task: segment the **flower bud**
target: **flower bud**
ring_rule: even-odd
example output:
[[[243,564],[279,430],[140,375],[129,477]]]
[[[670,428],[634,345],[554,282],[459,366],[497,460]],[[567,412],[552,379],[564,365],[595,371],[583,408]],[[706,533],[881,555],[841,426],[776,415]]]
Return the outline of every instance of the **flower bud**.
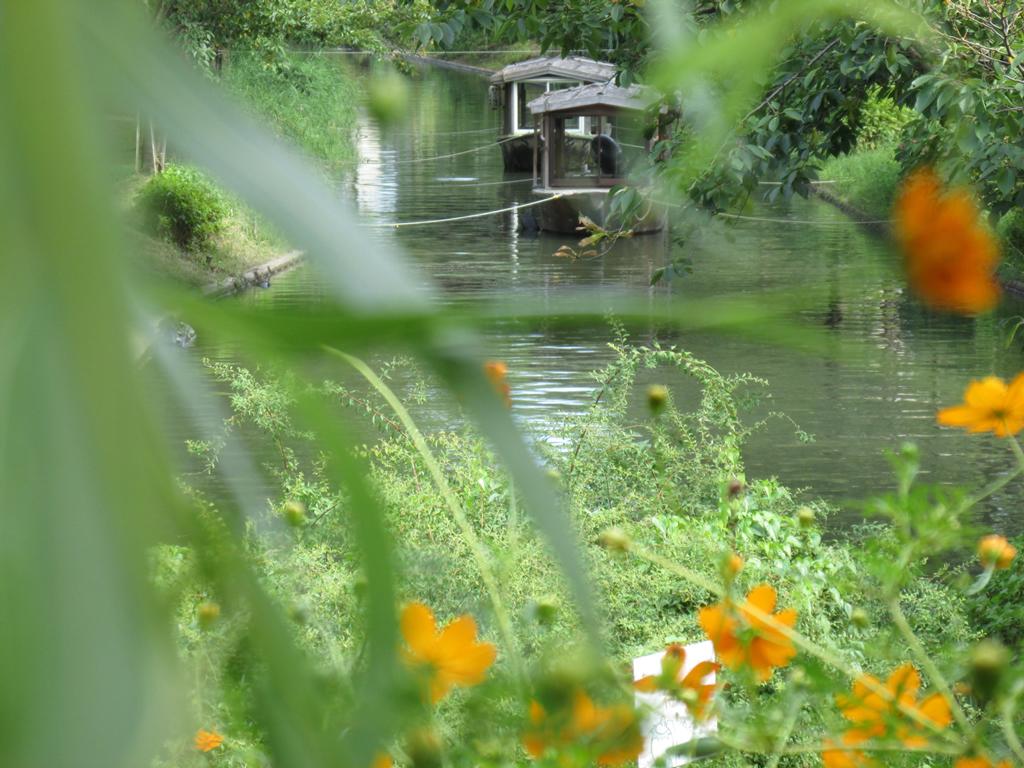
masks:
[[[722,566],[723,574],[727,581],[731,581],[743,568],[745,564],[743,558],[734,552],[731,552],[725,559]]]
[[[814,510],[810,507],[806,506],[802,506],[797,511],[797,517],[801,528],[810,528],[816,523],[816,515]]]
[[[746,488],[744,484],[741,480],[733,478],[729,483],[727,487],[727,496],[729,500],[733,500],[742,494]]]
[[[669,395],[669,391],[667,387],[663,385],[650,385],[647,390],[647,395],[648,405],[651,412],[656,415],[662,411],[668,402]]]
[[[294,500],[290,500],[285,502],[282,508],[282,515],[289,526],[297,528],[303,526],[306,521],[306,507],[302,502]]]
[[[991,567],[1000,570],[1009,568],[1017,553],[1016,548],[1008,542],[1006,538],[995,534],[983,537],[978,546],[978,555],[982,565],[987,568]]]
[[[366,104],[369,111],[376,120],[385,125],[393,124],[399,121],[406,111],[408,103],[408,85],[404,78],[395,71],[384,75],[373,77],[369,83]]]
[[[217,602],[207,601],[200,604],[197,608],[197,618],[199,625],[202,629],[209,629],[219,618],[222,610]]]
[[[984,702],[988,700],[994,695],[1001,677],[1011,661],[1011,654],[1003,644],[996,640],[989,638],[978,643],[971,652],[969,661],[970,667],[970,678],[973,691],[980,701]]]
[[[601,533],[598,540],[601,546],[611,550],[625,552],[631,547],[631,540],[627,533],[618,527],[614,527],[607,529]]]
[[[413,768],[439,768],[442,764],[442,748],[440,740],[435,730],[431,728],[418,728],[411,731],[408,735],[406,743],[406,750]]]
[[[870,617],[866,610],[860,607],[857,607],[852,610],[850,617],[850,621],[854,626],[862,629],[867,628],[870,624]]]
[[[537,622],[543,626],[549,626],[553,624],[556,619],[560,606],[558,599],[553,596],[546,596],[538,598],[534,604],[534,616]]]

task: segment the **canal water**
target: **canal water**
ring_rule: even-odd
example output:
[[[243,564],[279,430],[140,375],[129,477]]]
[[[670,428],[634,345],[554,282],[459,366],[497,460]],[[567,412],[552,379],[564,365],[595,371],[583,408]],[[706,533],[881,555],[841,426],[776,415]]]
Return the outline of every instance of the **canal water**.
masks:
[[[638,343],[657,338],[686,348],[724,373],[749,372],[769,380],[771,399],[764,409],[782,411],[815,439],[802,443],[791,425],[777,419],[750,440],[744,454],[749,477],[777,476],[785,485],[839,505],[838,526],[862,519],[857,500],[892,487],[892,476],[882,452],[910,439],[920,445],[926,478],[933,482],[979,484],[1007,468],[1010,451],[996,440],[937,428],[935,410],[958,401],[968,380],[988,374],[1013,375],[1021,366],[1021,345],[1006,343],[1004,324],[1024,308],[1008,300],[993,316],[975,320],[932,315],[907,294],[888,245],[866,233],[825,203],[804,200],[753,210],[754,219],[716,225],[710,236],[680,244],[660,235],[623,242],[603,258],[576,262],[553,254],[575,238],[523,234],[517,213],[397,229],[392,224],[471,214],[531,201],[530,184],[521,176],[504,175],[496,140],[499,115],[488,106],[485,78],[430,67],[418,72],[412,83],[406,121],[384,129],[367,119],[359,125],[359,167],[339,182],[377,238],[390,238],[437,285],[444,304],[520,300],[556,308],[569,297],[586,296],[597,311],[614,298],[632,296],[659,305],[738,295],[756,296],[813,286],[821,299],[795,313],[801,323],[818,330],[835,349],[849,343],[865,354],[844,358],[803,352],[740,336],[634,328]],[[485,331],[491,357],[507,361],[516,418],[535,435],[585,407],[594,394],[590,373],[611,360],[609,324],[598,322],[572,328],[491,327]],[[323,300],[323,290],[313,269],[301,267],[237,299],[259,305],[299,306]],[[1020,532],[1022,485],[1012,485],[986,504],[980,515],[1004,532]],[[665,285],[650,286],[652,273],[675,254],[687,257],[693,271]],[[230,356],[230,350],[204,350],[206,354]],[[446,418],[435,413],[436,427]]]

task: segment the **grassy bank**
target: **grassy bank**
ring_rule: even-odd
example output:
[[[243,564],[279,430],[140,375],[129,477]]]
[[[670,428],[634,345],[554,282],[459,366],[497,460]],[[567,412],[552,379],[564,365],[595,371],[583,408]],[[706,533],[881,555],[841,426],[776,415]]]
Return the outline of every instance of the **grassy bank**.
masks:
[[[880,219],[888,217],[902,173],[900,165],[895,156],[895,146],[881,146],[873,149],[857,151],[847,155],[833,157],[826,160],[821,169],[821,180],[835,182],[823,186],[823,188],[871,217]]]
[[[528,764],[519,739],[526,708],[516,658],[540,688],[565,690],[579,684],[620,692],[630,659],[672,643],[702,640],[696,612],[715,599],[710,592],[649,561],[602,547],[603,533],[614,528],[623,539],[715,581],[731,551],[746,563],[737,579],[740,592],[765,581],[778,588],[780,604],[798,609],[800,631],[870,671],[884,672],[906,648],[890,632],[879,588],[863,589],[865,575],[891,569],[893,539],[882,525],[861,528],[844,542],[823,538],[826,506],[797,496],[773,480],[743,479],[742,442],[758,426],[743,414],[763,394],[763,382],[746,375],[725,376],[681,351],[620,346],[618,360],[596,375],[601,402],[540,443],[561,446],[545,452],[545,462],[561,490],[595,587],[611,666],[595,662],[586,649],[578,615],[544,541],[518,506],[516,492],[486,444],[473,433],[445,431],[427,435],[425,455],[388,405],[363,391],[325,383],[318,394],[351,415],[364,416],[368,442],[359,452],[368,459],[373,484],[382,496],[402,578],[399,598],[428,604],[442,623],[466,612],[476,618],[484,638],[499,646],[498,662],[485,685],[452,695],[438,707],[431,725],[448,766],[507,766]],[[211,374],[230,390],[233,415],[227,428],[261,436],[275,487],[263,519],[250,521],[249,558],[292,623],[303,649],[317,659],[324,684],[343,711],[361,705],[347,675],[363,654],[363,582],[348,498],[335,487],[321,459],[316,437],[301,430],[291,418],[299,394],[287,380],[270,380],[233,366],[213,363]],[[226,735],[217,765],[261,764],[267,749],[263,734],[252,728],[253,686],[260,675],[248,648],[246,611],[236,609],[206,620],[216,600],[189,549],[166,546],[156,556],[156,578],[177,608],[181,652],[196,679],[195,721]],[[961,644],[973,638],[960,594],[940,580],[917,576],[903,595],[903,611],[931,651]],[[779,674],[769,686],[752,689],[737,678],[722,704],[748,728],[758,728],[757,712],[784,701],[803,701],[799,683]],[[689,374],[692,386],[667,394],[655,413],[638,423],[630,407],[637,371],[670,367]],[[820,712],[807,708],[793,725],[794,740],[813,739],[827,725]],[[215,473],[222,442],[215,440],[190,444],[200,470]],[[204,766],[206,758],[183,744],[168,755],[166,766]],[[403,370],[411,385],[399,391],[407,402],[422,401],[434,385]],[[816,754],[787,757],[788,767],[819,765]],[[222,524],[216,503],[202,501],[213,528]],[[750,764],[736,755],[708,762],[719,767]],[[463,511],[475,543],[453,517],[452,504]],[[449,496],[431,479],[432,462],[441,470]],[[399,764],[421,765],[400,750]],[[825,670],[812,667],[816,680],[829,678]],[[890,765],[917,764],[897,758]],[[502,633],[503,616],[512,636]]]
[[[132,228],[133,247],[149,268],[190,285],[203,285],[250,270],[291,248],[249,208],[213,187],[198,171],[174,164],[173,157],[167,172],[184,174],[175,182],[134,175],[124,183],[124,198]],[[359,95],[355,80],[337,59],[315,53],[268,61],[253,55],[232,55],[222,75],[222,85],[242,100],[257,118],[310,156],[327,173],[335,173],[355,161],[354,135]],[[162,188],[160,199],[154,202],[141,199],[156,186]]]
[[[821,187],[872,219],[885,219],[890,216],[894,200],[904,172],[896,158],[895,145],[882,145],[875,148],[855,151],[849,154],[830,158],[822,166],[821,179],[833,182]],[[1007,280],[1024,281],[1024,216],[1019,209],[1013,209],[996,223],[995,230],[1001,242],[1003,258],[998,275]]]
[[[255,55],[239,53],[231,56],[222,76],[224,87],[242,100],[258,118],[264,121],[279,135],[299,147],[329,171],[336,171],[352,163],[356,158],[354,141],[359,93],[355,78],[340,57],[315,53],[296,55],[269,62]]]

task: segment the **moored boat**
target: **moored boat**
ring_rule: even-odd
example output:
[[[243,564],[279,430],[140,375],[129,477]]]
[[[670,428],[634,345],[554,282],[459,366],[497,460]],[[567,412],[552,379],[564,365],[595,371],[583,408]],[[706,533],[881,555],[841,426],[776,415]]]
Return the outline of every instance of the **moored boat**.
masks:
[[[531,171],[536,143],[536,132],[526,104],[539,96],[585,84],[610,82],[616,73],[615,65],[582,57],[542,57],[506,66],[491,77],[491,104],[502,111],[502,126],[499,138],[505,170],[513,172]],[[588,139],[581,126],[578,131],[581,142]]]
[[[629,184],[643,188],[645,181],[637,176],[664,125],[645,130],[642,117],[657,100],[655,93],[640,86],[625,88],[606,82],[546,93],[529,102],[528,107],[539,129],[540,140],[536,145],[533,158],[534,194],[547,198],[547,202],[537,207],[536,216],[539,229],[567,234],[576,233],[583,215],[600,226],[619,226],[610,213],[607,203],[611,189]],[[650,200],[649,195],[627,225],[636,234],[652,233],[664,229],[666,217],[664,207]]]

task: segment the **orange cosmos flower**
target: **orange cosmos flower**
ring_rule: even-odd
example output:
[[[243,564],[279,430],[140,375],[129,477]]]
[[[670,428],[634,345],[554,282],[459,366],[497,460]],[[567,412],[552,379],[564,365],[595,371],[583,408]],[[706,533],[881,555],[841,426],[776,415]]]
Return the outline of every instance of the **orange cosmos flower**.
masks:
[[[209,752],[217,748],[223,744],[224,738],[218,732],[201,729],[196,732],[194,742],[196,749],[202,752]]]
[[[894,233],[904,255],[909,282],[920,297],[934,308],[968,314],[990,309],[998,299],[999,289],[993,275],[1000,257],[998,246],[993,234],[981,223],[979,212],[969,193],[963,189],[945,190],[934,171],[926,169],[914,173],[905,181],[894,205]]]
[[[487,377],[495,390],[502,398],[507,408],[511,406],[511,391],[510,386],[507,380],[507,366],[504,362],[496,361],[487,361],[484,365],[484,371]]]
[[[620,704],[609,707],[598,707],[584,691],[576,691],[573,697],[571,711],[548,713],[537,700],[531,702],[529,711],[530,729],[523,735],[523,746],[531,757],[539,758],[550,748],[583,746],[596,755],[596,763],[601,766],[618,766],[635,760],[643,748],[643,737],[635,710],[628,705]]]
[[[999,535],[993,534],[982,538],[978,546],[978,556],[983,566],[1002,570],[1009,568],[1017,553],[1017,549],[1007,541],[1007,539]]]
[[[382,752],[377,754],[372,763],[370,768],[393,768],[393,760],[390,754]]]
[[[762,683],[771,677],[774,668],[787,666],[796,654],[796,649],[792,641],[777,626],[794,627],[798,613],[792,608],[773,614],[777,599],[776,589],[764,583],[751,590],[743,604],[737,606],[727,599],[721,603],[701,609],[698,618],[700,625],[714,645],[716,655],[730,669],[750,667]]]
[[[854,726],[845,733],[844,741],[849,744],[858,744],[873,738],[893,736],[909,748],[926,747],[928,740],[925,735],[928,729],[923,723],[907,714],[907,710],[913,710],[924,720],[930,722],[937,728],[946,728],[952,720],[949,704],[943,695],[935,693],[918,703],[918,693],[921,683],[919,674],[911,664],[905,663],[892,672],[884,686],[889,695],[884,697],[878,690],[881,684],[874,676],[866,675],[855,681],[851,694],[837,696],[836,701],[843,715]]]
[[[874,768],[878,764],[862,751],[842,748],[834,740],[826,739],[823,743],[824,749],[821,755],[823,763],[826,768]],[[848,746],[851,742],[844,737],[843,744]]]
[[[406,661],[416,667],[426,668],[429,674],[429,693],[431,701],[437,703],[454,685],[471,686],[482,682],[486,672],[496,658],[496,648],[493,644],[477,642],[477,627],[472,617],[465,615],[454,620],[439,632],[432,611],[421,603],[412,603],[405,608],[401,617],[401,630],[408,647],[405,653]]]
[[[1003,760],[998,763],[993,763],[987,756],[981,755],[958,758],[954,765],[954,768],[1011,768],[1011,764],[1009,760]]]
[[[662,673],[658,675],[650,675],[635,681],[634,686],[637,691],[648,693],[661,691],[684,703],[695,719],[701,722],[707,715],[708,706],[716,685],[703,683],[704,678],[720,670],[720,665],[706,661],[699,662],[684,676],[683,671],[685,664],[685,648],[677,644],[668,645],[662,661]]]
[[[963,404],[939,410],[937,420],[940,425],[963,428],[973,433],[989,431],[1000,437],[1016,434],[1024,427],[1024,373],[1017,375],[1009,385],[997,377],[987,377],[979,381],[972,381],[965,390]]]

